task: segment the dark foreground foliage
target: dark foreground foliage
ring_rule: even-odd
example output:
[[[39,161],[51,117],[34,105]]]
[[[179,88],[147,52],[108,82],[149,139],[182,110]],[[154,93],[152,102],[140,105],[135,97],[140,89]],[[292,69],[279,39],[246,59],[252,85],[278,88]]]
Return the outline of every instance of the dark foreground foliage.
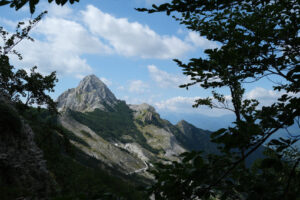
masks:
[[[294,145],[300,140],[300,100],[299,96],[300,88],[300,69],[299,65],[300,55],[300,5],[298,0],[282,0],[278,1],[260,0],[173,0],[168,3],[153,5],[151,9],[136,9],[147,13],[164,12],[171,16],[192,31],[196,32],[201,36],[215,42],[218,47],[205,50],[206,57],[192,58],[187,64],[175,58],[176,63],[182,68],[185,75],[189,76],[191,81],[181,87],[188,88],[194,85],[199,85],[203,88],[212,91],[212,96],[196,100],[194,107],[203,106],[231,111],[235,116],[235,121],[230,127],[221,129],[212,134],[212,141],[220,145],[221,155],[203,155],[199,153],[187,153],[183,155],[183,161],[165,165],[160,164],[155,172],[157,183],[150,189],[150,193],[155,193],[156,199],[209,199],[214,198],[227,200],[232,199],[258,199],[287,200],[300,198],[300,152]],[[268,105],[259,105],[259,100],[248,98],[245,92],[248,84],[258,82],[265,83],[268,79],[273,87],[273,93],[278,95],[278,99]],[[280,130],[288,128],[294,124],[298,125],[298,131],[296,135],[287,134],[275,137],[268,144],[270,149],[263,160],[258,160],[253,168],[245,168],[245,159],[272,138]],[[229,91],[230,98],[226,97],[225,91]]]

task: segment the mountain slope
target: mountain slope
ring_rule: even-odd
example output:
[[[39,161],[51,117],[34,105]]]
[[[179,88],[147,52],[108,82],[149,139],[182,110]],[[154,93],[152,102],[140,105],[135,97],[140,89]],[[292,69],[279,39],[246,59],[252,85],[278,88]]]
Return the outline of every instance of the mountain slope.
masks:
[[[104,162],[110,166],[115,167],[127,174],[132,174],[132,172],[138,172],[144,176],[150,177],[145,171],[151,163],[159,161],[169,161],[178,159],[178,155],[188,150],[182,146],[173,132],[175,130],[180,134],[180,130],[167,121],[160,118],[158,114],[152,106],[146,104],[136,105],[128,105],[123,101],[117,100],[110,90],[95,75],[91,75],[84,78],[76,88],[64,92],[58,99],[58,107],[61,112],[59,120],[62,126],[73,133],[88,145],[84,145],[70,138],[73,144],[89,155]]]
[[[187,122],[183,120],[182,120],[176,124],[176,126],[183,134],[184,135],[180,137],[179,141],[190,150],[199,151],[203,151],[206,153],[216,153],[218,152],[217,147],[217,145],[211,142],[210,141],[210,131],[206,131],[202,129],[198,128]]]
[[[56,186],[58,192],[51,195],[57,199],[105,199],[109,200],[120,199],[145,199],[143,192],[138,191],[137,187],[145,185],[145,181],[141,178],[135,178],[135,176],[126,176],[115,166],[109,166],[109,163],[104,162],[92,155],[85,153],[81,148],[82,146],[89,147],[90,143],[80,138],[73,132],[68,130],[60,125],[56,116],[51,116],[48,111],[45,110],[37,111],[37,109],[31,109],[25,113],[25,117],[34,131],[36,144],[43,150],[47,166],[57,184]]]
[[[179,160],[179,155],[186,151],[204,151],[205,154],[210,153],[218,153],[217,145],[210,142],[210,132],[197,128],[191,124],[183,120],[175,125],[166,120],[162,119],[152,106],[147,104],[133,105],[127,105],[126,102],[116,99],[112,92],[94,75],[89,75],[82,80],[77,88],[66,91],[58,98],[58,103],[61,113],[59,120],[63,127],[76,135],[77,141],[71,138],[70,139],[73,144],[82,151],[91,156],[127,175],[137,174],[151,179],[151,175],[146,170],[156,162],[167,162]]]

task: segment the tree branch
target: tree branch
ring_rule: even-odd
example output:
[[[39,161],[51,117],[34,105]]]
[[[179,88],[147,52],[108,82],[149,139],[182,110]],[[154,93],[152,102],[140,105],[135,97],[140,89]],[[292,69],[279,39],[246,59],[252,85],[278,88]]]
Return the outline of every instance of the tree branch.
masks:
[[[270,136],[281,128],[285,124],[283,123],[279,126],[267,134],[261,141],[257,143],[257,145],[245,154],[238,160],[232,164],[232,167],[231,167],[216,181],[204,190],[206,190],[206,192],[205,193],[211,189],[215,186],[219,184],[223,179],[229,175],[232,170],[233,170],[242,162],[251,154],[259,148]],[[297,114],[297,111],[290,116],[290,118],[294,118]],[[288,121],[287,119],[286,121]]]

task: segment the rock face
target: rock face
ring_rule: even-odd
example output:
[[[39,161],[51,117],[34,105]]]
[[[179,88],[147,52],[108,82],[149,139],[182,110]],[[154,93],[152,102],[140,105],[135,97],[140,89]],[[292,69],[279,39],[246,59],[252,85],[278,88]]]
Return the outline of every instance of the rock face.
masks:
[[[129,105],[130,109],[134,111],[134,117],[137,119],[141,120],[143,122],[153,122],[154,118],[157,117],[158,114],[156,113],[155,108],[148,104],[144,103],[143,104],[137,105]]]
[[[158,150],[160,152],[157,156],[162,159],[172,160],[176,160],[177,156],[183,152],[187,151],[179,142],[176,137],[174,133],[174,126],[166,120],[161,119],[159,115],[152,106],[144,103],[139,105],[130,105],[130,107],[134,113],[134,120],[136,121],[136,125],[140,131],[146,139],[148,144],[154,149]]]
[[[97,108],[101,110],[107,110],[107,106],[113,108],[117,101],[116,97],[114,95],[107,87],[103,82],[94,75],[89,75],[82,80],[77,88],[73,88],[68,90],[58,97],[57,102],[58,100],[58,110],[63,111],[67,109],[67,108],[71,109],[75,111],[84,112],[89,112],[94,110]]]
[[[21,118],[17,117],[17,114],[11,106],[0,101],[1,111],[0,115],[6,114],[4,121],[2,116],[0,120],[1,124],[0,125],[0,192],[3,196],[0,199],[13,199],[17,198],[24,199],[47,199],[55,190],[55,183],[46,166],[46,161],[44,160],[42,151],[37,146],[34,141],[34,134],[29,125],[24,122]],[[11,123],[12,123],[19,127],[4,126]],[[11,120],[18,120],[16,121],[11,122]]]

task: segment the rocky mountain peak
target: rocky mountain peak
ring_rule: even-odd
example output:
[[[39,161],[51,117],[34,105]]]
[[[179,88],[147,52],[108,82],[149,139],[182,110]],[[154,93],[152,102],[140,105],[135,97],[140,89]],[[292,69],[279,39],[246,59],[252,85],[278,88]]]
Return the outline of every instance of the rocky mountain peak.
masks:
[[[92,74],[93,75],[89,75],[83,78],[80,82],[78,87],[77,88],[82,91],[85,92],[93,92],[91,91],[96,90],[102,88],[106,88],[106,86],[99,78]]]
[[[68,108],[72,110],[83,112],[89,112],[94,110],[97,108],[102,110],[106,110],[107,106],[112,107],[119,102],[114,95],[107,87],[97,76],[93,75],[88,76],[84,77],[76,88],[70,89],[66,91],[58,97],[57,102],[58,100],[58,110],[61,111],[65,110]]]

